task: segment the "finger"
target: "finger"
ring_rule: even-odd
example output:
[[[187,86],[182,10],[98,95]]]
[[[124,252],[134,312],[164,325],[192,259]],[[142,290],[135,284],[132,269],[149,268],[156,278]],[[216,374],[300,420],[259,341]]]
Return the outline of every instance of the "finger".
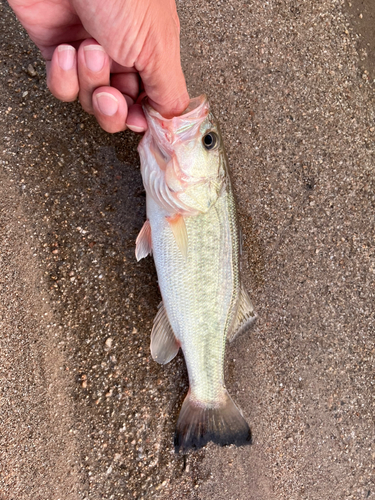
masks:
[[[126,122],[127,128],[135,132],[140,133],[144,132],[147,128],[147,122],[141,106],[140,104],[134,104],[128,107],[128,114]]]
[[[118,63],[115,60],[111,59],[111,67],[110,65],[111,70],[111,74],[120,73],[137,73],[136,69],[133,67],[125,66]]]
[[[143,100],[147,95],[145,91],[142,91],[137,98],[136,103],[141,105]]]
[[[100,87],[94,91],[92,99],[93,107],[93,112],[100,126],[106,131],[110,133],[114,133],[122,131],[126,129],[126,121],[128,113],[128,105],[126,99],[118,90],[108,86]],[[129,102],[131,105],[133,101],[129,98]]]
[[[140,82],[139,75],[136,73],[120,73],[116,74],[111,74],[111,85],[120,91],[120,92],[129,96],[134,100],[136,100],[139,94]]]
[[[46,63],[47,71],[47,85],[53,95],[60,100],[70,102],[76,100],[79,90],[79,85],[77,69],[77,56],[75,48],[70,45],[65,44],[57,46],[53,54],[52,60]]]
[[[93,93],[97,88],[110,85],[110,60],[104,49],[93,39],[86,39],[80,46],[78,52],[78,64],[79,90],[79,100],[84,110],[89,113],[94,113],[93,100],[92,102]]]
[[[151,105],[163,116],[167,118],[180,115],[186,108],[189,102],[189,96],[187,91],[185,79],[182,71],[180,59],[180,50],[178,26],[174,23],[169,23],[164,27],[165,31],[162,38],[158,38],[163,42],[152,45],[152,40],[147,42],[142,53],[136,63],[136,68],[139,72]]]
[[[170,72],[168,66],[161,69],[159,74],[152,71],[141,74],[143,80],[146,93],[149,97],[149,101],[152,107],[158,111],[164,118],[171,118],[179,115],[185,110],[189,103],[189,96],[187,90],[184,76],[181,67],[175,62],[175,71]]]

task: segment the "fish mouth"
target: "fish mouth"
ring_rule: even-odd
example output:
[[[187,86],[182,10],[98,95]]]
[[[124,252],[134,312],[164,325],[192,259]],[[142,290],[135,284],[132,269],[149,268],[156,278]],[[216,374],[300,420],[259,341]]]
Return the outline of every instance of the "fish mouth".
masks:
[[[186,109],[183,111],[181,115],[183,115],[186,119],[187,115],[188,115],[194,111],[196,111],[199,107],[208,102],[207,100],[207,96],[205,94],[201,94],[203,95],[191,99]]]
[[[192,140],[196,140],[199,137],[202,124],[208,119],[210,112],[208,100],[206,95],[202,94],[201,96],[191,99],[185,111],[179,116],[169,118],[165,118],[150,105],[147,96],[143,101],[143,110],[149,126],[147,131],[154,139],[160,150],[165,154],[172,156],[176,144],[187,143]]]
[[[181,115],[170,118],[165,118],[149,104],[147,95],[143,100],[142,105],[146,117],[162,121],[170,126],[178,128],[178,120],[189,120],[193,121],[199,119],[205,118],[208,114],[209,110],[209,106],[206,94],[203,94],[199,96],[191,99],[187,107],[181,114]]]

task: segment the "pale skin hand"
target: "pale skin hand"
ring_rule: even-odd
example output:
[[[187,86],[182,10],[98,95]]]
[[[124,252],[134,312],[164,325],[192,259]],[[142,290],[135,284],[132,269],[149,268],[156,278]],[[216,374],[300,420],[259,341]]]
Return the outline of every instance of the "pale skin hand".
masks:
[[[174,0],[9,0],[9,4],[35,44],[39,47],[47,63],[47,84],[53,95],[62,101],[74,101],[78,96],[84,110],[95,115],[102,128],[109,132],[118,132],[128,128],[136,132],[142,132],[148,127],[139,102],[145,92],[153,107],[167,118],[181,114],[189,102],[189,98],[180,62],[179,33],[179,23]]]

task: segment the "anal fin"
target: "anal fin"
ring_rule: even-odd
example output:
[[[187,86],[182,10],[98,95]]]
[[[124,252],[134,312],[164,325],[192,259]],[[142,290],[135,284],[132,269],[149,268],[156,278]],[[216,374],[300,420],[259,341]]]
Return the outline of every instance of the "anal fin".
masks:
[[[184,219],[181,214],[177,214],[170,217],[166,217],[167,220],[172,230],[176,243],[182,254],[185,259],[187,256],[188,242],[188,238],[187,231]]]
[[[155,318],[151,334],[151,344],[150,346],[152,358],[157,362],[161,364],[166,364],[176,356],[180,346],[174,334],[165,310],[163,303],[161,303]]]
[[[236,336],[242,333],[254,323],[257,317],[254,308],[247,292],[241,283],[239,302],[236,316],[231,330],[228,334],[227,338],[229,342],[232,342]]]
[[[141,260],[143,258],[152,253],[151,227],[149,220],[146,220],[136,240],[136,248],[135,253],[137,261]]]

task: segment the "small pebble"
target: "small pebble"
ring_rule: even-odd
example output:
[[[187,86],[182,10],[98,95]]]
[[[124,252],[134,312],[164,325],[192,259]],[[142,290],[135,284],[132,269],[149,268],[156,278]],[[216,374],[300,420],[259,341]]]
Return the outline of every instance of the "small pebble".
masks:
[[[32,64],[29,64],[27,68],[27,73],[30,75],[28,76],[34,77],[38,74],[37,73]]]

